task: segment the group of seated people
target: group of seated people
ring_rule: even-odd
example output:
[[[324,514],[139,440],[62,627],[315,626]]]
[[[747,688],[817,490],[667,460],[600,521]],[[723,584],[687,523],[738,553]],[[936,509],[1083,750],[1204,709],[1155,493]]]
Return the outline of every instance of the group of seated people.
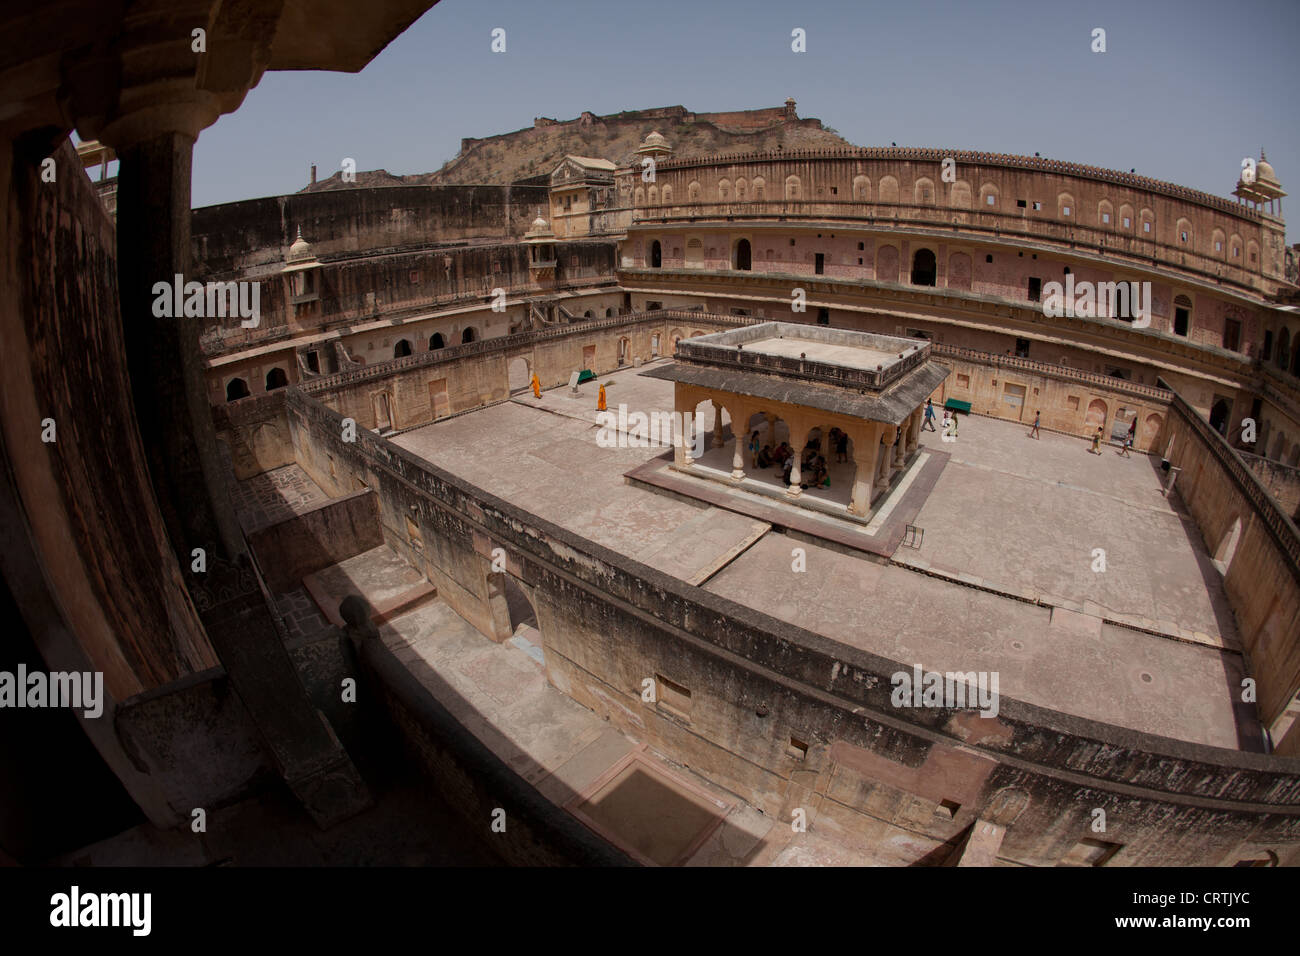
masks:
[[[800,484],[802,488],[815,487],[830,487],[830,479],[826,461],[821,452],[821,438],[813,438],[807,443],[800,456]],[[792,484],[791,477],[794,461],[794,451],[787,442],[780,442],[775,449],[769,444],[765,445],[756,457],[756,465],[760,468],[777,467],[781,468],[784,481],[788,486]]]

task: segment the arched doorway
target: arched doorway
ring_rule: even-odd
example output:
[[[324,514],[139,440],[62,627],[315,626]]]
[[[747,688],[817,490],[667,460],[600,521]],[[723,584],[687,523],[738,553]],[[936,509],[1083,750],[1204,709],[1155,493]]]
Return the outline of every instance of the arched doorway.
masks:
[[[434,333],[429,340],[429,351],[439,350],[445,347],[445,342],[443,336],[439,333]]]
[[[685,334],[683,330],[679,328],[674,328],[670,334],[670,339],[673,352],[675,353],[678,344],[681,339],[685,337]]]
[[[246,381],[241,378],[235,378],[228,383],[226,389],[226,397],[227,401],[234,401],[243,398],[248,397],[250,394]]]
[[[508,388],[512,392],[525,390],[530,386],[531,376],[527,360],[522,357],[516,357],[510,361],[508,368]]]
[[[463,344],[473,343],[476,339],[476,334],[474,328],[471,326],[465,328],[463,331],[461,340]]]
[[[914,255],[911,276],[912,285],[936,286],[937,268],[935,255],[930,249],[922,248],[917,250]]]
[[[752,268],[752,256],[751,245],[748,239],[741,238],[736,244],[734,269],[744,271],[750,271]]]
[[[1210,423],[1213,428],[1222,435],[1226,434],[1227,427],[1230,411],[1230,407],[1227,401],[1221,398],[1215,401],[1211,409],[1210,418]]]
[[[265,382],[266,390],[269,391],[288,385],[287,373],[281,368],[275,367],[267,374]]]
[[[412,344],[409,340],[401,339],[396,344],[394,348],[394,358],[398,358],[408,356],[412,354],[413,350]]]
[[[662,264],[662,248],[659,240],[654,240],[651,245],[650,267],[656,269],[661,268]]]
[[[1088,437],[1092,437],[1097,428],[1104,426],[1108,412],[1107,404],[1100,399],[1095,399],[1090,402],[1087,410],[1084,425]]]
[[[619,366],[623,366],[627,364],[630,350],[630,340],[626,337],[621,337],[618,343],[618,362]]]

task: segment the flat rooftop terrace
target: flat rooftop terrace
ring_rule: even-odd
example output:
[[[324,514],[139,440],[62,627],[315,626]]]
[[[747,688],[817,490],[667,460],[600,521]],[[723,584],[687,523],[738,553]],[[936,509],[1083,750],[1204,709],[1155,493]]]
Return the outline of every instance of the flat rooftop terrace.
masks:
[[[1047,708],[1166,737],[1228,748],[1261,749],[1252,706],[1235,703],[1243,669],[1232,612],[1193,522],[1160,492],[1158,464],[1140,455],[1123,459],[1110,446],[1099,456],[1089,454],[1085,440],[1044,432],[1041,440],[1029,439],[1027,425],[963,415],[958,442],[946,443],[927,430],[921,444],[947,461],[931,488],[927,482],[914,523],[925,530],[920,548],[898,547],[889,561],[851,548],[792,538],[741,506],[665,493],[625,480],[624,473],[670,451],[667,447],[602,448],[596,444],[596,382],[588,382],[575,397],[567,386],[515,399],[393,437],[397,444],[540,517],[654,568],[832,639],[897,661],[935,671],[998,671],[1002,694]],[[603,376],[611,409],[624,402],[631,411],[672,411],[673,385],[629,369]],[[806,572],[792,572],[792,548],[806,549]],[[1106,571],[1094,571],[1096,548],[1105,551]]]
[[[810,360],[857,368],[872,369],[897,361],[897,353],[863,346],[849,346],[797,338],[768,337],[746,345],[744,350],[797,359],[803,356]]]

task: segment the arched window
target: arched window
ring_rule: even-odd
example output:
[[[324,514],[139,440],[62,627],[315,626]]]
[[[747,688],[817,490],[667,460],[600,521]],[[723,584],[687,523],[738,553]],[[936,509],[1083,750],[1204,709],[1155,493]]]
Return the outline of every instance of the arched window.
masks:
[[[743,271],[748,271],[752,269],[752,256],[751,245],[748,239],[742,238],[737,242],[735,252],[735,261],[734,268]]]
[[[951,187],[950,200],[951,207],[965,209],[971,209],[971,188],[969,183],[963,181],[953,182]]]
[[[464,329],[462,335],[462,344],[466,344],[474,342],[476,339],[476,334],[473,327],[469,326]]]
[[[1115,224],[1114,219],[1113,206],[1109,201],[1102,199],[1098,205],[1098,225],[1105,228],[1114,228]]]
[[[852,192],[854,201],[861,202],[865,202],[869,201],[870,195],[870,180],[864,175],[859,175],[854,177],[852,184]]]
[[[672,188],[670,184],[664,184],[662,188],[662,203],[666,205],[670,204],[672,200]]]
[[[801,182],[798,176],[793,175],[786,177],[785,184],[785,200],[799,200],[801,197]]]
[[[728,179],[724,178],[718,182],[718,194],[721,202],[729,202],[732,197],[732,187],[731,183]]]
[[[996,207],[998,204],[999,195],[997,187],[991,183],[986,183],[981,186],[980,195],[980,204],[981,208]]]
[[[613,308],[606,308],[605,313],[605,317],[613,317]]]
[[[1058,194],[1057,207],[1057,214],[1059,218],[1073,218],[1075,214],[1075,202],[1071,194],[1065,192]]]
[[[748,184],[746,179],[742,178],[738,178],[735,183],[735,197],[737,202],[745,202],[748,198]]]
[[[922,248],[915,252],[912,266],[911,281],[914,285],[932,286],[936,284],[937,271],[935,254],[930,249]]]
[[[429,351],[438,350],[444,348],[445,344],[443,336],[439,333],[434,333],[429,340]]]
[[[688,186],[688,200],[691,202],[698,202],[701,197],[702,191],[700,183],[697,181],[692,181]]]
[[[919,178],[914,185],[914,203],[918,205],[929,205],[934,203],[934,187],[932,181],[927,178]]]
[[[879,200],[883,203],[897,203],[899,200],[899,186],[896,178],[892,176],[884,176],[879,183]]]
[[[634,206],[638,207],[644,207],[645,203],[645,189],[641,186],[637,186],[634,192]]]
[[[246,381],[241,378],[235,378],[228,383],[226,389],[226,397],[227,401],[234,401],[243,398],[248,397],[250,394]]]
[[[652,184],[648,189],[647,194],[647,204],[650,206],[658,205],[658,187]]]
[[[284,369],[277,367],[270,370],[266,376],[265,385],[268,392],[272,390],[286,386],[288,383],[287,375]]]
[[[402,338],[396,344],[394,348],[394,359],[411,355],[413,350],[411,342]]]
[[[756,201],[763,201],[765,198],[765,181],[763,177],[755,177],[752,182],[753,190],[753,199]]]
[[[1271,330],[1265,330],[1262,349],[1260,357],[1262,361],[1267,361],[1272,358],[1273,334]]]
[[[662,267],[662,249],[660,241],[656,239],[652,242],[651,246],[650,267],[657,269]]]
[[[1226,434],[1227,427],[1230,414],[1230,408],[1227,402],[1223,399],[1219,399],[1212,405],[1209,422],[1212,427],[1221,434]]]
[[[1276,360],[1277,367],[1283,371],[1287,370],[1290,353],[1291,338],[1289,329],[1284,327],[1280,333],[1278,338],[1278,342]]]
[[[594,317],[594,314],[592,310],[586,310],[584,313],[584,318],[590,319]]]

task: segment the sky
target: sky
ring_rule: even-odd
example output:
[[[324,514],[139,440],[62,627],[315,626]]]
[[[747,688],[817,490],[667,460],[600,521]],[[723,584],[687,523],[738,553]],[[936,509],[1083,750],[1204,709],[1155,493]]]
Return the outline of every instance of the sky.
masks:
[[[1300,3],[1295,0],[1145,0],[1066,2],[1055,0],[910,0],[886,4],[868,0],[653,0],[547,0],[441,0],[357,74],[268,71],[240,108],[200,134],[193,160],[193,202],[195,207],[296,191],[306,185],[311,163],[325,179],[349,156],[360,170],[385,169],[394,174],[430,173],[458,153],[461,137],[483,137],[529,127],[539,115],[558,119],[675,105],[699,112],[770,108],[794,97],[800,117],[817,117],[853,144],[934,147],[1032,155],[1125,170],[1227,197],[1236,184],[1243,158],[1264,149],[1285,189],[1300,194],[1300,128],[1293,103],[1300,88]],[[1091,51],[1095,28],[1105,29],[1105,53]],[[794,29],[805,30],[806,52],[792,51]],[[491,51],[496,28],[505,30],[505,53]]]

